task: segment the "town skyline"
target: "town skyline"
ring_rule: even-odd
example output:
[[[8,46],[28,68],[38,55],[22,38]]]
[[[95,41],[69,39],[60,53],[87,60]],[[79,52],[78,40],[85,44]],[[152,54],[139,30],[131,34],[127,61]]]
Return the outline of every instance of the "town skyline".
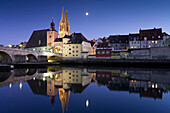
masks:
[[[101,0],[98,1],[94,0],[90,2],[84,1],[78,2],[80,1],[73,0],[73,2],[69,2],[64,0],[50,0],[48,7],[41,7],[46,5],[44,0],[41,2],[38,0],[34,2],[32,1],[23,1],[25,2],[19,1],[10,0],[7,2],[1,0],[1,5],[2,21],[0,22],[2,26],[1,28],[1,33],[3,38],[0,38],[0,44],[6,45],[13,44],[17,44],[23,41],[28,41],[33,31],[43,29],[50,28],[51,18],[54,17],[54,21],[56,25],[55,27],[58,32],[62,9],[63,5],[68,11],[68,15],[71,28],[71,33],[75,32],[78,33],[80,32],[86,36],[88,40],[96,39],[100,37],[102,38],[106,36],[107,37],[110,35],[128,34],[131,33],[138,33],[140,29],[163,28],[163,31],[169,33],[170,29],[169,27],[168,19],[170,15],[168,15],[168,7],[167,7],[170,2],[166,0],[164,2],[160,2],[160,0],[155,1],[151,0],[147,2],[145,1],[137,1],[131,0],[128,2],[123,0],[119,2],[117,1],[112,1],[108,0],[105,2]],[[134,10],[138,5],[136,4],[140,4],[138,10]],[[100,6],[109,6],[109,7],[103,8]],[[74,4],[79,5],[73,8]],[[113,3],[115,7],[110,7]],[[33,4],[30,10],[31,3],[35,3]],[[159,8],[158,6],[161,6],[165,8]],[[141,6],[145,4],[145,8]],[[86,12],[90,13],[86,16]],[[49,11],[45,11],[48,9],[49,7]],[[80,19],[75,19],[75,17],[78,18]],[[10,29],[10,33],[8,33]]]

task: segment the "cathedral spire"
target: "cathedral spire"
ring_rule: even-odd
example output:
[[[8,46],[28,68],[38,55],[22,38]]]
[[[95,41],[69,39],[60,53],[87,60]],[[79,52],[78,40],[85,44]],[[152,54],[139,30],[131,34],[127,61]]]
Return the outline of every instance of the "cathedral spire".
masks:
[[[66,24],[70,25],[69,24],[68,17],[68,11],[66,9]]]
[[[61,22],[64,22],[65,20],[64,11],[64,7],[63,5],[62,10]]]
[[[68,11],[66,9],[66,25],[67,35],[70,35],[70,26],[68,18]]]

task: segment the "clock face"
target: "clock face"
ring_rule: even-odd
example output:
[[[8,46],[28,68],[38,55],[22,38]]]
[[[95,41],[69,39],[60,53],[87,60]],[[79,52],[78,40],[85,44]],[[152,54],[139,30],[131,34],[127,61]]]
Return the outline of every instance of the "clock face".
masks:
[[[50,36],[49,34],[49,38],[52,38],[51,34]]]

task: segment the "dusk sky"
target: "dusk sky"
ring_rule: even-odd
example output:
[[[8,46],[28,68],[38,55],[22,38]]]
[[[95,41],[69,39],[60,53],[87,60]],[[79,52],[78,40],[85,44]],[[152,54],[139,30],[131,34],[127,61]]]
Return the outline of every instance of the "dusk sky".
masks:
[[[68,15],[71,28],[71,33],[76,32],[81,32],[88,39],[96,38],[117,34],[124,34],[135,33],[139,32],[139,29],[157,28],[162,28],[164,32],[170,33],[170,0],[0,0],[0,44],[6,45],[11,44],[18,44],[23,41],[28,41],[31,35],[34,30],[38,30],[45,29],[50,27],[51,19],[53,16],[57,31],[58,31],[61,16],[62,6],[64,6],[68,11]],[[87,12],[89,12],[89,16],[84,15]]]

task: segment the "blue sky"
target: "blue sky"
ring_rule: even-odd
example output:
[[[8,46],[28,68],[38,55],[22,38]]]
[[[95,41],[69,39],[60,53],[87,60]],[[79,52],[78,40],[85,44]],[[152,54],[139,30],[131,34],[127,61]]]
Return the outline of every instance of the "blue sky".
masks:
[[[69,20],[71,27],[71,32],[81,32],[86,38],[90,39],[102,37],[111,35],[116,34],[123,34],[134,33],[138,32],[140,28],[144,29],[157,27],[155,28],[163,28],[163,31],[170,33],[170,0],[0,0],[0,44],[6,45],[11,44],[15,44],[19,43],[23,41],[28,41],[33,31],[36,30],[45,29],[50,27],[51,19],[53,16],[57,31],[58,29],[61,16],[62,6],[64,6],[68,11]],[[87,12],[89,12],[89,16],[84,15]]]

